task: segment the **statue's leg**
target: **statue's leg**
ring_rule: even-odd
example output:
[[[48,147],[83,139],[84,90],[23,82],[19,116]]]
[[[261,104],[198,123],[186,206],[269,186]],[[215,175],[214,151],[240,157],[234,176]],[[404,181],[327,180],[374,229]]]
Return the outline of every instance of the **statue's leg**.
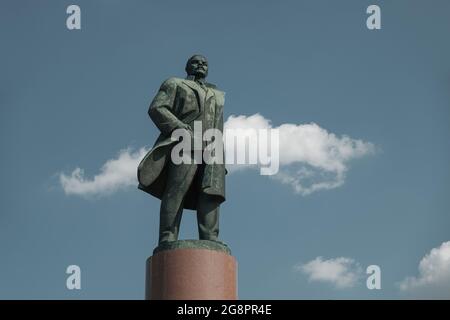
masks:
[[[184,164],[176,165],[171,163],[169,164],[166,188],[163,196],[161,200],[159,238],[159,243],[167,241],[176,241],[178,238],[179,228],[182,215],[184,198],[193,180],[198,166],[194,164]]]
[[[215,241],[218,239],[219,229],[219,207],[220,203],[212,197],[202,192],[198,196],[197,211],[197,220],[198,224],[199,238],[203,240],[211,240]]]

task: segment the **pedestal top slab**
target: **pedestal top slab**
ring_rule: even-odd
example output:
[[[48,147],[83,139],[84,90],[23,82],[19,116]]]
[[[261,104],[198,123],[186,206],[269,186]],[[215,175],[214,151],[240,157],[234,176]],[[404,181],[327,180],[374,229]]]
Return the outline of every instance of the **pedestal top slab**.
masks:
[[[154,249],[153,254],[163,251],[169,250],[184,249],[201,249],[212,250],[226,253],[231,255],[231,251],[229,247],[224,243],[219,241],[203,240],[178,240],[176,241],[168,242],[164,242]]]

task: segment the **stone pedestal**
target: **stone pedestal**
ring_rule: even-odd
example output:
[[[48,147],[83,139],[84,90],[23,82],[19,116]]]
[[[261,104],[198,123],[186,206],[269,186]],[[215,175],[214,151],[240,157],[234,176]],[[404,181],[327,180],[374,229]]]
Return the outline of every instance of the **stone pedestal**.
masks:
[[[231,300],[237,299],[237,262],[226,245],[220,242],[204,240],[180,240],[157,247],[150,258],[148,258],[146,268],[146,299],[157,300]]]

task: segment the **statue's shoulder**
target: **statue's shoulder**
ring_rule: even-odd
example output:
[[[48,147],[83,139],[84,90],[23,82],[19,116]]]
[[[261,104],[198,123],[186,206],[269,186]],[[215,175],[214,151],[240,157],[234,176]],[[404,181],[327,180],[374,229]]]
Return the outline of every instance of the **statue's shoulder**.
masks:
[[[163,82],[162,86],[170,86],[168,87],[180,85],[183,79],[175,77],[170,77]]]
[[[225,92],[220,88],[214,84],[210,83],[206,83],[205,85],[209,88],[221,93],[225,94]]]
[[[215,84],[209,83],[205,83],[206,87],[213,89],[219,90],[217,86]]]
[[[225,92],[223,91],[215,85],[210,83],[206,83],[206,86],[214,91],[216,102],[216,104],[221,105],[223,106],[225,99]]]

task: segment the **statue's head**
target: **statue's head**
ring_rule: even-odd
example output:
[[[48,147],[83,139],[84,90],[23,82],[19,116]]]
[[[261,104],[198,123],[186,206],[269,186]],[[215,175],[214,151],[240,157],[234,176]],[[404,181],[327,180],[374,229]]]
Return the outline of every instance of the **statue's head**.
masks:
[[[196,78],[206,78],[208,74],[208,63],[206,57],[205,57],[201,55],[194,55],[187,61],[185,71],[187,72],[188,76],[192,76]]]

